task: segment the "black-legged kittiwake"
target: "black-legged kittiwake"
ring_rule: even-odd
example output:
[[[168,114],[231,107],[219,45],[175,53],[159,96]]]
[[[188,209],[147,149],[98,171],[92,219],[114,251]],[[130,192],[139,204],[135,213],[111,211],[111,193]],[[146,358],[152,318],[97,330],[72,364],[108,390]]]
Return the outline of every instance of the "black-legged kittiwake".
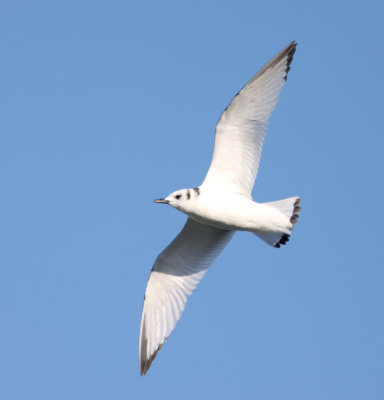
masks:
[[[216,128],[213,158],[207,174],[202,184],[196,188],[178,190],[165,198],[155,200],[155,202],[168,204],[189,216],[183,229],[173,241],[157,258],[152,269],[146,289],[142,314],[139,349],[140,372],[145,375],[156,355],[174,328],[184,309],[188,298],[207,270],[237,230],[252,232],[265,242],[277,248],[286,244],[300,212],[299,197],[293,197],[283,200],[265,203],[253,202],[251,193],[257,173],[264,140],[270,116],[278,101],[281,90],[285,82],[296,47],[296,42],[292,42],[281,51],[260,70],[232,100],[221,116]]]

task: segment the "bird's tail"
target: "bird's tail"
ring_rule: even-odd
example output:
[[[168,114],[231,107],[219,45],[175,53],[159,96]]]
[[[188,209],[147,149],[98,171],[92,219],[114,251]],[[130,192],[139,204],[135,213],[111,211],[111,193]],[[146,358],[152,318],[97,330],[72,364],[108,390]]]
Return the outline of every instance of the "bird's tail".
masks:
[[[271,245],[277,248],[281,245],[285,245],[289,241],[290,231],[298,221],[299,213],[301,209],[299,205],[300,201],[300,197],[292,197],[283,200],[265,203],[264,204],[272,207],[276,209],[281,213],[288,218],[291,225],[286,232],[260,233],[258,232],[257,234],[262,240]]]

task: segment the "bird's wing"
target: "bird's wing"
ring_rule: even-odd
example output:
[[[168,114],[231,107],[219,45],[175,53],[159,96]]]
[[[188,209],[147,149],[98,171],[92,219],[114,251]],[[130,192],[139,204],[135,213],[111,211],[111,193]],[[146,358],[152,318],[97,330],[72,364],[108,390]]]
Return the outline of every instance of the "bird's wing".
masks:
[[[233,231],[226,231],[203,225],[188,218],[184,228],[173,241],[157,258],[151,272],[145,293],[141,325],[139,351],[140,372],[145,375],[153,360],[167,338],[173,330],[183,311],[188,297],[203,277],[207,269],[213,262],[229,241],[233,235]]]
[[[270,116],[278,101],[280,93],[285,82],[297,44],[293,42],[281,51],[260,70],[234,98],[223,113],[216,127],[213,158],[207,174],[202,186],[210,185],[218,187],[223,186],[225,190],[251,197],[251,193],[257,173],[264,140]]]

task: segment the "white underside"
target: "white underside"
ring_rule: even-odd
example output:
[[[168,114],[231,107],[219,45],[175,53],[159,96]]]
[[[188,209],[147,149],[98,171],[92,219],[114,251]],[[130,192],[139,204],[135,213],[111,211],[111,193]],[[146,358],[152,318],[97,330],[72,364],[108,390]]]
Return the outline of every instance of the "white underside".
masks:
[[[227,230],[232,230],[249,231],[255,233],[284,233],[289,234],[293,226],[290,220],[293,208],[293,204],[296,198],[292,198],[272,203],[258,203],[253,201],[245,196],[227,193],[221,193],[214,190],[210,191],[206,186],[201,191],[202,193],[194,203],[193,211],[182,210],[187,214],[195,221],[220,229]],[[277,206],[282,203],[289,212],[288,213],[281,207]]]

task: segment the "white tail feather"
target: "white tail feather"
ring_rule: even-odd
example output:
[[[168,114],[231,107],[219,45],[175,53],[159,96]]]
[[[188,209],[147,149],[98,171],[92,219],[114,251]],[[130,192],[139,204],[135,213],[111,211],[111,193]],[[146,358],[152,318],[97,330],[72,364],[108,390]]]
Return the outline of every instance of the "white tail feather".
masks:
[[[278,210],[288,218],[289,218],[291,222],[293,225],[297,222],[298,214],[300,211],[299,202],[300,204],[300,198],[298,197],[293,197],[289,198],[277,201],[264,203],[265,204],[269,206],[271,206],[277,209]],[[296,215],[296,219],[294,223],[291,219]]]
[[[297,222],[301,208],[299,205],[300,201],[300,197],[293,197],[277,201],[265,203],[264,204],[275,208],[284,215],[288,218],[292,225],[291,230]],[[290,232],[278,232],[276,233],[257,233],[258,237],[267,243],[277,248],[281,245],[285,245],[289,240]]]

